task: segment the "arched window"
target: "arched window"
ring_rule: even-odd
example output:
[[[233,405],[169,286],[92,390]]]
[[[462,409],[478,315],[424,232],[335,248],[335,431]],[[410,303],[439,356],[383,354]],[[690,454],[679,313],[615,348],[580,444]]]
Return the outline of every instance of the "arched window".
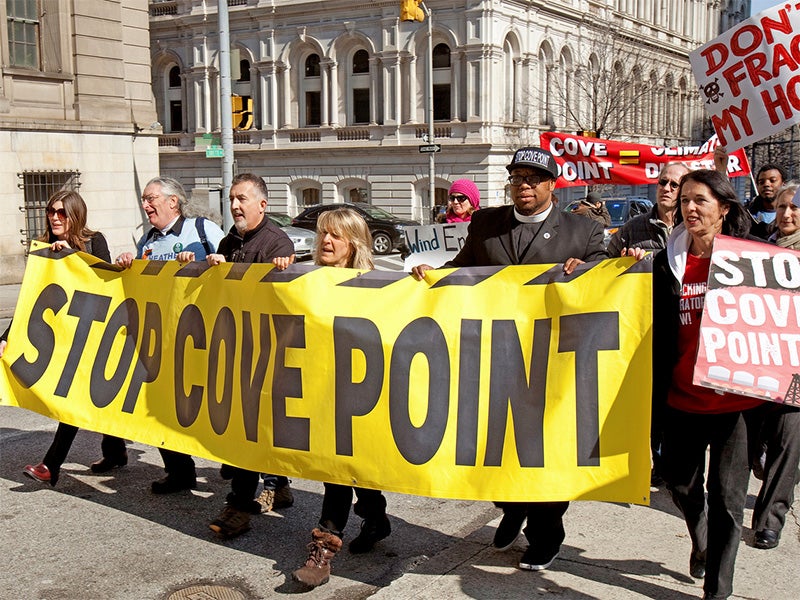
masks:
[[[240,75],[237,81],[242,82],[248,82],[251,80],[250,71],[250,64],[249,60],[244,59],[240,61]]]
[[[304,111],[305,117],[303,125],[307,127],[312,126],[319,126],[322,124],[321,99],[321,85],[320,76],[321,72],[320,59],[319,55],[314,53],[309,55],[305,61],[305,81],[303,82],[304,96]]]
[[[162,117],[162,121],[165,133],[182,132],[184,128],[183,109],[183,92],[182,85],[181,70],[179,66],[173,63],[165,69],[163,100],[164,113]]]
[[[320,77],[320,59],[319,55],[315,54],[311,54],[306,58],[305,65],[305,78],[314,77]]]
[[[434,70],[433,79],[433,104],[434,120],[443,121],[450,121],[452,117],[451,96],[450,48],[445,43],[441,43],[434,46],[433,53],[433,66]]]
[[[369,73],[369,56],[367,50],[361,49],[356,51],[353,57],[352,74],[360,74]]]
[[[539,101],[539,122],[545,125],[553,125],[551,94],[552,94],[551,67],[552,64],[550,50],[549,46],[545,42],[539,50],[538,63],[538,87],[540,92]]]
[[[435,69],[450,68],[450,49],[445,43],[440,43],[435,46],[433,50],[433,68]]]

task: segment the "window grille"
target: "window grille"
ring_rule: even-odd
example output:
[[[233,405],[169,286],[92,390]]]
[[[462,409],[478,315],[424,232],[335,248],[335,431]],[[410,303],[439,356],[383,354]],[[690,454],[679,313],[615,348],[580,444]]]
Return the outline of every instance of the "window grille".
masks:
[[[25,213],[25,228],[19,231],[23,237],[20,242],[28,247],[31,241],[41,236],[46,230],[46,216],[45,211],[49,197],[60,190],[70,190],[77,191],[80,186],[80,173],[76,171],[26,171],[17,175],[20,181],[17,186],[23,190],[24,205],[19,207],[21,211]]]

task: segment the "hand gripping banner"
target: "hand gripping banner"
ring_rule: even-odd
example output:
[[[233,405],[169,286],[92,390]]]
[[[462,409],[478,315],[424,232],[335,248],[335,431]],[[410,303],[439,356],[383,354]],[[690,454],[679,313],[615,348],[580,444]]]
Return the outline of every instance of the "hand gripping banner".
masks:
[[[33,245],[0,373],[0,400],[82,427],[254,470],[412,494],[449,498],[522,501],[587,499],[643,503],[649,502],[649,430],[651,374],[651,262],[618,259],[583,265],[567,278],[560,266],[546,265],[439,270],[420,283],[405,274],[296,265],[283,272],[262,264],[222,264],[137,261],[123,272],[86,254],[68,251],[53,254],[47,246]]]

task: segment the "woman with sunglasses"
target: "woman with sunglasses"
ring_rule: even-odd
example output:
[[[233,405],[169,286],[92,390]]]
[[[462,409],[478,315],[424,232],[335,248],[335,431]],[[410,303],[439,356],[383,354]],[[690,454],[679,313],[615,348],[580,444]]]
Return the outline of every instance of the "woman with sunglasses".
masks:
[[[50,243],[53,253],[69,248],[85,252],[107,262],[111,261],[109,250],[103,235],[86,227],[87,209],[81,196],[76,191],[62,190],[50,196],[46,208],[47,224],[45,233],[38,240]],[[78,429],[77,427],[60,422],[54,438],[43,460],[40,464],[24,466],[24,474],[36,480],[55,486],[59,477],[60,468],[65,460]],[[115,436],[103,435],[101,446],[103,457],[91,465],[91,471],[95,473],[107,472],[113,468],[127,464],[128,459],[124,440]],[[4,352],[8,334],[8,329],[0,338],[0,357]]]
[[[341,548],[351,506],[356,515],[363,519],[360,534],[349,543],[350,553],[364,553],[370,551],[376,543],[390,534],[391,526],[386,513],[386,500],[381,491],[326,482],[319,524],[312,531],[312,541],[308,545],[309,555],[304,565],[291,574],[294,580],[308,587],[316,587],[328,582],[331,570],[330,562]],[[374,266],[372,255],[372,239],[366,221],[353,209],[342,207],[322,213],[317,221],[316,246],[314,253],[315,265],[371,270]],[[291,262],[289,258],[277,258],[272,261],[280,269],[286,269]],[[358,502],[352,504],[354,491]]]
[[[475,183],[468,179],[458,179],[452,183],[448,193],[448,203],[445,218],[446,223],[461,222],[470,222],[472,213],[480,208],[480,193]]]

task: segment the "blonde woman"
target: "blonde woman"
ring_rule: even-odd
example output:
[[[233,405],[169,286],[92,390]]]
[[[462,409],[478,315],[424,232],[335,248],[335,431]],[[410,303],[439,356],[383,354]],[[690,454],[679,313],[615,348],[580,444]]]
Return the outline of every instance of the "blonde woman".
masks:
[[[350,553],[362,553],[370,551],[376,543],[390,534],[391,526],[386,513],[386,500],[380,491],[329,483],[324,483],[325,491],[319,525],[312,530],[312,541],[308,546],[310,552],[306,563],[292,574],[294,580],[310,587],[315,587],[327,582],[331,573],[330,562],[342,546],[343,533],[348,520],[354,491],[357,499],[353,512],[363,519],[360,533],[349,545]],[[314,258],[316,265],[370,270],[374,268],[372,256],[372,239],[366,223],[358,213],[348,208],[338,208],[322,213],[317,220],[317,238]],[[272,261],[282,270],[289,265],[288,258],[277,258]]]

